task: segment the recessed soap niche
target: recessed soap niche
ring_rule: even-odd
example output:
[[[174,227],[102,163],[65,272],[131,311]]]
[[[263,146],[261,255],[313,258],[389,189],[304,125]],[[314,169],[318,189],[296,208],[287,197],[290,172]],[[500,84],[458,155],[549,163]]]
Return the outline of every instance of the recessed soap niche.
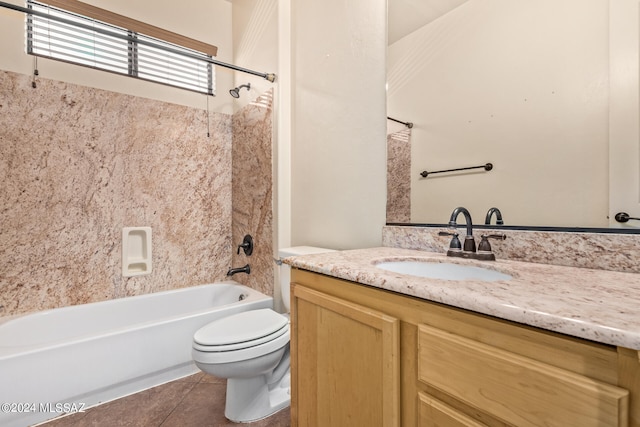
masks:
[[[152,231],[151,227],[124,227],[122,234],[122,273],[124,277],[136,276],[150,274],[152,270]]]

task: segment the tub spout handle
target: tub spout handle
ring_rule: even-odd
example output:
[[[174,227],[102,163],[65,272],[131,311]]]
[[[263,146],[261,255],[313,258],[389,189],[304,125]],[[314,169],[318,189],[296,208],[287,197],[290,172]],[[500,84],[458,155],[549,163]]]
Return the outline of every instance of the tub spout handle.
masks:
[[[232,276],[235,274],[239,273],[243,273],[250,274],[250,265],[248,264],[243,267],[235,268],[230,268],[227,273],[227,276]]]

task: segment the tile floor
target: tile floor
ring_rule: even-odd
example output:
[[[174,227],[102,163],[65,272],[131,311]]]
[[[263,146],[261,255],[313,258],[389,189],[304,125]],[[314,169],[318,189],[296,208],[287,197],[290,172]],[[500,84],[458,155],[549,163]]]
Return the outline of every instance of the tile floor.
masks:
[[[44,427],[82,427],[95,426],[160,427],[221,427],[230,426],[263,427],[290,427],[290,412],[288,408],[264,420],[245,424],[232,423],[224,417],[224,410],[226,390],[226,381],[200,373],[91,408],[82,413],[78,413],[56,419],[41,426]]]

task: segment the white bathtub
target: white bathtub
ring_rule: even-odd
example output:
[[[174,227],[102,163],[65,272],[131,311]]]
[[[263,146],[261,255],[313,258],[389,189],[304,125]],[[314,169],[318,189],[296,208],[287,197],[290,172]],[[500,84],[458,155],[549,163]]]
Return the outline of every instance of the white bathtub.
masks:
[[[273,308],[273,298],[232,281],[225,282],[44,311],[15,318],[0,325],[0,427],[23,427],[133,393],[198,372],[191,358],[192,336],[197,329],[214,320],[233,313],[260,308]]]

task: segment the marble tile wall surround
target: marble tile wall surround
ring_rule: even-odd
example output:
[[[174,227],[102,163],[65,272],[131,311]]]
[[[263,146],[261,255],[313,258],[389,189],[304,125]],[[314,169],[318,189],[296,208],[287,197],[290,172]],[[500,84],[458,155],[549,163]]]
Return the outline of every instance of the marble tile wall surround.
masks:
[[[273,295],[274,287],[273,234],[273,210],[272,195],[273,183],[272,112],[273,90],[271,89],[233,115],[233,132],[232,199],[233,215],[232,228],[234,251],[232,257],[233,267],[241,267],[248,263],[252,269],[250,274],[239,273],[233,276],[235,280],[269,295]],[[254,240],[254,250],[252,255],[247,257],[242,250],[239,255],[235,252],[246,234],[250,234]]]
[[[399,223],[407,223],[411,221],[411,129],[407,129],[387,135],[387,206],[386,217],[388,222]]]
[[[491,231],[501,232],[507,235],[507,239],[503,241],[491,241],[492,248],[497,258],[536,263],[598,269],[613,271],[640,273],[640,234],[584,233],[495,229]],[[398,226],[384,226],[383,231],[383,246],[400,248],[424,250],[435,252],[446,252],[450,241],[449,237],[438,236],[438,232],[446,228]],[[476,230],[474,234],[478,243],[480,234],[489,232],[491,230]],[[461,240],[464,233],[461,229]]]
[[[224,280],[231,257],[231,115],[210,114],[211,138],[207,137],[206,111],[40,78],[37,88],[31,88],[31,76],[0,71],[0,252],[0,317],[45,309],[110,299]],[[151,226],[153,230],[153,271],[151,275],[123,278],[121,271],[121,233],[124,226]]]

